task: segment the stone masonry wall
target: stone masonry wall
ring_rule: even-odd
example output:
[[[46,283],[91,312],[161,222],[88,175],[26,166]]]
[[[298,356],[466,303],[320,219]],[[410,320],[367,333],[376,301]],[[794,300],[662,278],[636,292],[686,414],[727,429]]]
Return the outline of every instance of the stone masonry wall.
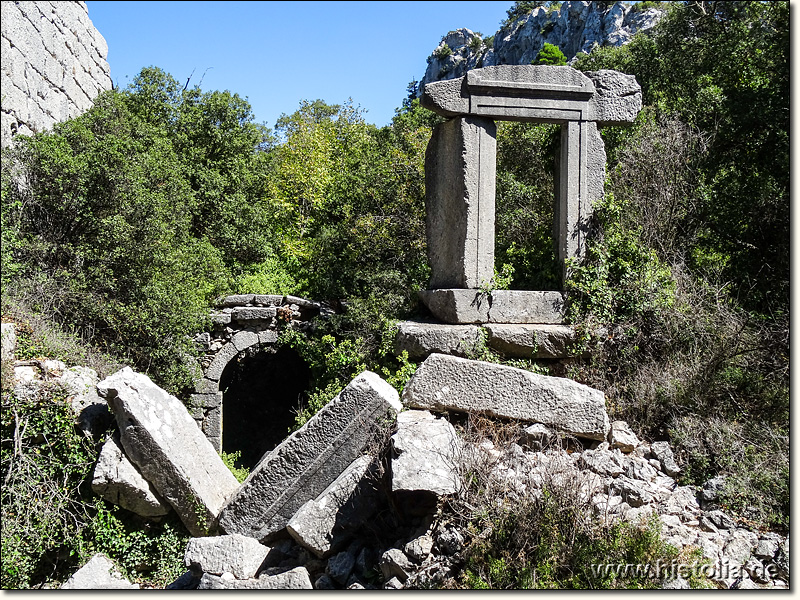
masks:
[[[29,135],[48,128],[54,124],[76,116],[90,108],[95,97],[101,92],[113,88],[107,59],[108,44],[90,21],[85,1],[4,1],[0,4],[2,21],[0,84],[2,88],[0,140],[2,147],[6,147],[15,133]]]

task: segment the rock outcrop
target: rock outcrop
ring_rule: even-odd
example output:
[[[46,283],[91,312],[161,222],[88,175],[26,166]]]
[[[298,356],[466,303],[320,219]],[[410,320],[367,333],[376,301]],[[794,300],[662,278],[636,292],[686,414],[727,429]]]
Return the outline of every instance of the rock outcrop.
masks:
[[[665,12],[654,7],[643,11],[621,1],[609,6],[596,2],[567,0],[556,9],[539,7],[503,26],[492,38],[493,42],[489,45],[481,35],[464,28],[449,32],[428,59],[427,69],[418,89],[419,96],[427,83],[458,78],[470,70],[487,66],[531,64],[545,43],[556,44],[570,61],[580,53],[588,53],[596,46],[620,46],[629,42],[635,33],[651,31]]]
[[[77,116],[90,108],[97,94],[113,88],[107,61],[108,47],[105,40],[89,19],[86,3],[82,1],[67,2],[39,1],[2,2],[2,34],[0,38],[2,61],[0,76],[3,98],[0,114],[0,145],[6,148],[14,134],[30,134],[49,128],[55,123]]]

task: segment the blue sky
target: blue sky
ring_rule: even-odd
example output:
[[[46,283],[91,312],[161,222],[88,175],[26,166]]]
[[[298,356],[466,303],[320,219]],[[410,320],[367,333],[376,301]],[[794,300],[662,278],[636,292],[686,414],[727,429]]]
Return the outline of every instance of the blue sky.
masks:
[[[116,86],[126,87],[144,66],[159,66],[183,83],[191,76],[192,85],[201,81],[203,90],[229,90],[249,99],[257,121],[273,127],[280,114],[295,112],[301,100],[321,99],[335,105],[352,98],[354,104],[366,109],[365,120],[380,126],[387,124],[406,95],[407,83],[424,75],[427,57],[449,30],[465,27],[493,36],[514,1],[357,2],[262,2],[248,1],[158,2],[89,0],[87,4],[90,19],[108,42],[111,76]]]

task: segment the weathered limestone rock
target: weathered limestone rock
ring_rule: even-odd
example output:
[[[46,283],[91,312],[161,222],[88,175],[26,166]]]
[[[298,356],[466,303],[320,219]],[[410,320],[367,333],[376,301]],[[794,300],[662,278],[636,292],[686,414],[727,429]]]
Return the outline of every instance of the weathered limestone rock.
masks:
[[[326,568],[326,573],[335,581],[342,585],[346,585],[355,565],[356,560],[356,556],[352,553],[348,551],[343,551],[331,557],[328,561]]]
[[[86,436],[97,439],[101,434],[105,432],[113,421],[113,417],[105,400],[101,399],[97,393],[96,386],[99,380],[97,373],[91,368],[79,366],[74,366],[64,370],[61,376],[60,380],[71,395],[70,401],[72,409],[76,416],[76,423]]]
[[[102,554],[96,554],[80,569],[62,585],[60,589],[67,590],[114,589],[123,590],[140,588],[139,584],[132,584],[120,574],[115,565],[109,558]]]
[[[296,590],[313,589],[308,571],[305,567],[300,566],[289,570],[269,569],[256,578],[241,580],[236,579],[232,574],[228,573],[219,576],[206,573],[201,579],[197,589],[206,590],[225,590],[256,589],[279,590]]]
[[[302,505],[320,495],[362,452],[378,431],[390,425],[401,408],[397,392],[376,374],[365,371],[351,382],[343,391],[302,427],[264,457],[222,510],[219,519],[219,526],[225,532],[246,535],[262,541],[283,528]]]
[[[612,448],[618,448],[625,453],[631,453],[640,442],[638,438],[625,421],[616,421],[611,424],[610,442]]]
[[[633,75],[629,75],[613,70],[601,70],[583,73],[593,82],[595,89],[595,93],[590,102],[589,111],[589,120],[596,121],[600,126],[613,125],[623,125],[633,122],[641,109],[642,103],[642,95],[640,86]]]
[[[490,296],[477,289],[436,289],[419,291],[419,297],[437,319],[452,324],[487,323],[522,323],[559,324],[563,321],[566,298],[564,292],[552,291],[523,291],[495,290]]]
[[[261,544],[255,539],[236,534],[219,536],[195,538],[189,540],[184,555],[184,565],[199,577],[204,573],[215,575],[229,573],[238,579],[247,579],[255,577],[271,548]]]
[[[668,442],[664,441],[656,441],[651,444],[651,452],[661,464],[663,471],[668,475],[675,477],[682,471],[674,460],[674,456]]]
[[[610,427],[603,393],[568,379],[543,376],[511,367],[435,354],[424,361],[406,387],[403,396],[404,404],[417,408],[439,411],[449,410],[478,413],[504,418],[510,418],[543,423],[580,437],[599,440],[605,439]]]
[[[484,326],[488,333],[487,345],[492,349],[501,352],[507,357],[532,358],[562,358],[568,356],[570,345],[574,343],[576,338],[574,328],[563,325],[533,324],[497,324],[491,323]]]
[[[430,492],[437,495],[444,495],[456,493],[461,485],[458,472],[461,443],[452,425],[445,419],[436,417],[427,411],[409,410],[399,414],[397,418],[397,432],[392,435],[392,488],[393,492],[403,491],[412,492]]]
[[[16,334],[15,325],[12,323],[2,323],[0,331],[0,355],[3,361],[9,360],[13,360],[16,347]]]
[[[454,119],[436,126],[426,152],[425,166],[426,180],[426,222],[429,260],[432,270],[430,288],[478,288],[492,280],[494,265],[495,157],[496,149],[496,126],[492,120],[471,117]]]
[[[110,502],[144,517],[158,517],[168,514],[171,509],[157,494],[148,481],[144,479],[139,471],[125,455],[121,446],[118,432],[102,446],[94,472],[92,483],[92,490],[98,495]]]
[[[365,454],[352,462],[339,477],[315,499],[305,503],[288,522],[287,529],[291,536],[302,546],[310,550],[320,558],[327,556],[347,540],[347,535],[370,518],[374,504],[374,490],[368,481],[363,481],[375,459]]]
[[[196,536],[205,535],[217,516],[224,503],[239,486],[237,481],[199,429],[181,402],[157,386],[146,375],[135,373],[128,366],[99,383],[97,387],[99,394],[105,398],[116,417],[120,432],[122,445],[127,455],[163,498],[174,508],[189,531]]]
[[[383,553],[380,559],[379,564],[382,573],[385,580],[388,580],[394,577],[398,578],[400,582],[405,582],[408,578],[409,574],[413,569],[413,565],[406,555],[400,550],[396,548],[392,548]]]
[[[463,356],[476,349],[481,340],[480,329],[474,325],[448,325],[410,321],[398,323],[398,331],[395,340],[395,354],[399,356],[404,351],[408,352],[409,360],[423,360],[432,353],[438,353]]]

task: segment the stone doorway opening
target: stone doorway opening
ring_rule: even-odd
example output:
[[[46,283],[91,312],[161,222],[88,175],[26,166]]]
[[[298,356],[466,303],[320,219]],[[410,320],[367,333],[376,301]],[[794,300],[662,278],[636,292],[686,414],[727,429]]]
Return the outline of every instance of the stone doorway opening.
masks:
[[[222,450],[227,453],[241,452],[237,466],[252,469],[265,453],[273,449],[286,438],[295,420],[296,410],[307,393],[311,375],[309,367],[295,350],[287,346],[257,345],[240,352],[226,367],[220,379],[219,389],[223,392],[222,407]]]
[[[509,286],[501,289],[522,290],[562,290],[562,270],[558,258],[557,197],[560,144],[560,125],[544,123],[503,121],[497,123],[497,170],[496,185],[494,270],[502,275],[504,264],[513,267],[513,278]]]

